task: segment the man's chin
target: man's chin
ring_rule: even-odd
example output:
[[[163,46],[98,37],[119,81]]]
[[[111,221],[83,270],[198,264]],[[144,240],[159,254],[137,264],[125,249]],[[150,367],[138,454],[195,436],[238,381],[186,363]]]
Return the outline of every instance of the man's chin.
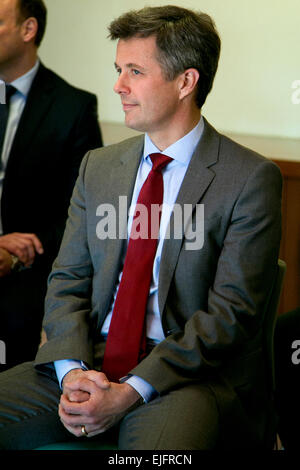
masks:
[[[135,121],[128,119],[125,116],[125,126],[136,131],[141,132],[147,132],[146,127],[146,126],[141,123],[139,123]]]

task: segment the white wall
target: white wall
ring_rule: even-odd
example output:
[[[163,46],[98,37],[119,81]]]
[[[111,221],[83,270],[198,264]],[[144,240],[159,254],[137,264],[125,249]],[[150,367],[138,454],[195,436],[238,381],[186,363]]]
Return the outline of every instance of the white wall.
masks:
[[[214,18],[222,40],[222,51],[220,63],[213,89],[203,109],[203,114],[220,130],[227,132],[300,138],[300,104],[292,104],[292,85],[295,80],[300,80],[300,0],[204,0],[160,1],[154,0],[147,2],[140,0],[46,0],[48,11],[48,23],[46,35],[40,50],[40,56],[44,63],[75,85],[96,92],[99,102],[99,113],[101,121],[123,122],[123,115],[118,98],[112,89],[116,76],[114,68],[115,44],[107,39],[107,25],[121,13],[133,8],[141,8],[146,5],[156,6],[164,4],[174,4],[204,11]]]

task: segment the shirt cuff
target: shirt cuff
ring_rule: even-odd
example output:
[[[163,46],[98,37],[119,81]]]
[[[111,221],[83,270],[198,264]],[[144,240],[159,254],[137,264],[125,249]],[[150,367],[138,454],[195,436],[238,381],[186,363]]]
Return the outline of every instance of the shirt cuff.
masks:
[[[54,365],[57,377],[60,387],[61,389],[62,387],[62,383],[63,379],[67,373],[74,369],[78,369],[79,368],[84,370],[88,370],[87,366],[85,365],[83,361],[77,360],[56,360],[58,361],[54,361]]]
[[[121,382],[125,382],[132,386],[136,391],[140,394],[144,401],[144,403],[148,403],[159,395],[155,388],[146,381],[138,376],[132,375],[127,377]]]

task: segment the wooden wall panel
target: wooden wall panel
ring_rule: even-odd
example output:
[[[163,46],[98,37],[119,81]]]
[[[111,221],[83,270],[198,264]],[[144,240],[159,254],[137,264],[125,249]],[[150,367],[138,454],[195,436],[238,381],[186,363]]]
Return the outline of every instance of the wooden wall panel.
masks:
[[[282,231],[282,239],[281,243],[280,256],[287,264],[287,268],[279,311],[279,313],[284,313],[297,308],[300,306],[300,162],[291,162],[274,160],[276,164],[280,167],[283,177],[284,182],[283,191],[282,212],[283,216]]]

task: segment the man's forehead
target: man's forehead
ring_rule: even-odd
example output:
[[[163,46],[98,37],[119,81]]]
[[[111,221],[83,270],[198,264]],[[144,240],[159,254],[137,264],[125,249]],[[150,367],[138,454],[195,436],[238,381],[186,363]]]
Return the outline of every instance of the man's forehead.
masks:
[[[119,39],[117,45],[117,51],[119,50],[124,51],[129,50],[131,51],[136,50],[137,52],[141,50],[145,50],[151,52],[155,51],[157,47],[156,44],[156,39],[154,36],[144,37],[135,36],[125,39]]]
[[[154,37],[144,38],[137,37],[133,37],[128,39],[120,39],[118,42],[116,52],[116,64],[120,65],[119,62],[122,61],[123,63],[122,65],[132,66],[133,65],[141,67],[145,67],[148,62],[155,60],[156,62],[157,55],[157,51],[156,42]]]
[[[0,0],[0,13],[3,14],[11,16],[15,16],[18,10],[18,1],[20,0]]]

